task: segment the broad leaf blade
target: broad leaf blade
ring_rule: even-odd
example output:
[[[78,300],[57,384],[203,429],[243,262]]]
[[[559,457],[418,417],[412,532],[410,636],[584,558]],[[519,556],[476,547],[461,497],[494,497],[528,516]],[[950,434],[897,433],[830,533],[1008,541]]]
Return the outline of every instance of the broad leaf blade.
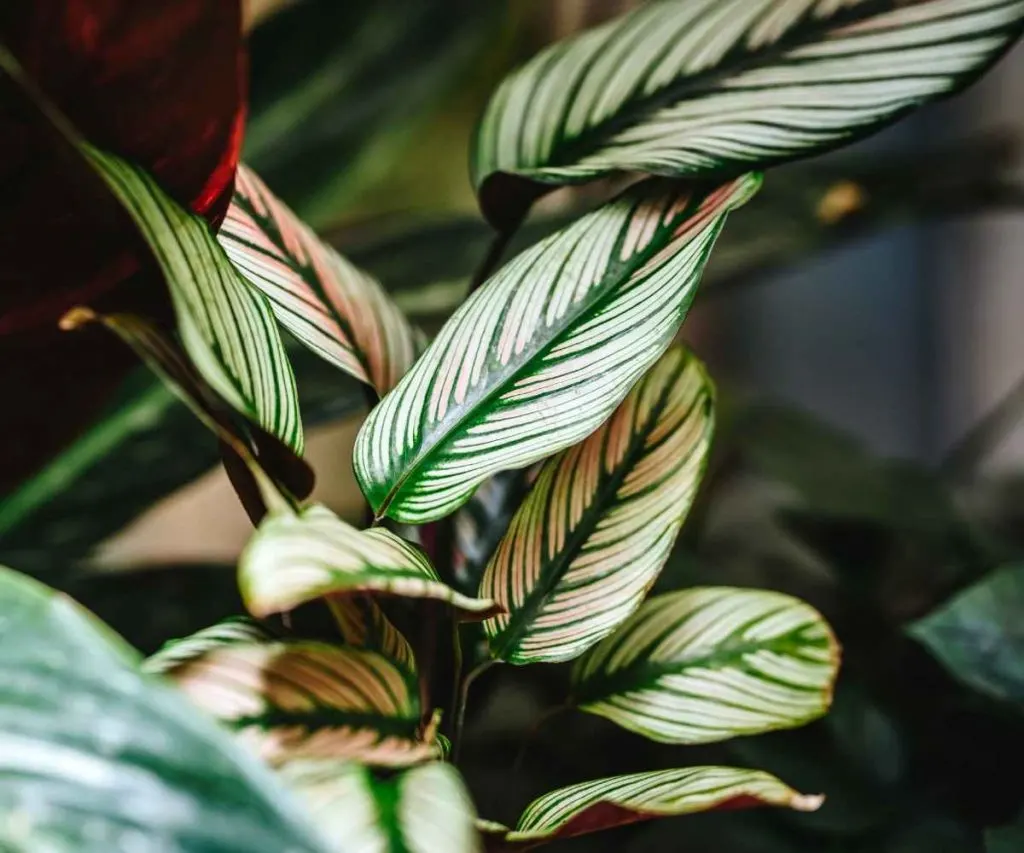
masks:
[[[172,691],[137,672],[135,653],[70,600],[7,569],[0,569],[0,671],[0,811],[6,816],[0,827],[0,846],[15,851],[73,850],[94,853],[131,849],[145,853],[172,850],[188,853],[277,853],[286,849],[304,853],[325,853],[329,848],[314,838],[305,821],[267,771]]]
[[[475,809],[458,771],[450,764],[432,762],[386,779],[376,776],[366,768],[351,764],[340,767],[313,763],[299,764],[284,770],[284,778],[305,802],[322,834],[335,842],[338,853],[363,853],[386,850],[390,853],[476,853],[480,848],[479,836],[474,824]]]
[[[578,183],[620,172],[643,172],[675,176],[705,176],[762,167],[828,150],[870,133],[924,103],[951,94],[974,80],[1019,37],[1024,20],[1022,0],[696,0],[655,0],[618,20],[547,49],[506,80],[491,100],[474,142],[472,172],[486,217],[502,228],[519,219],[531,200],[555,185]]]
[[[786,807],[801,811],[814,811],[822,804],[824,797],[800,794],[766,772],[722,767],[693,767],[641,773],[601,779],[569,786],[549,793],[536,800],[525,809],[516,826],[505,838],[512,846],[526,846],[560,838],[568,838],[641,821],[706,811],[767,806]]]
[[[345,523],[323,506],[313,505],[297,513],[284,513],[267,517],[247,546],[240,560],[239,581],[243,597],[250,612],[259,617],[290,610],[306,602],[328,596],[362,593],[373,593],[443,601],[478,619],[495,612],[495,602],[465,597],[442,582],[422,550],[382,527],[361,531]]]
[[[167,672],[196,704],[235,730],[265,761],[278,766],[302,760],[355,761],[384,766],[403,766],[434,757],[437,748],[420,731],[420,710],[416,684],[411,675],[377,652],[309,642],[222,644],[183,662]]]
[[[679,184],[657,180],[641,184],[512,260],[457,311],[403,381],[374,409],[357,438],[354,461],[357,479],[377,513],[408,523],[424,523],[446,515],[466,502],[476,486],[496,471],[525,467],[584,438],[609,416],[637,379],[657,360],[676,334],[693,297],[705,261],[729,211],[745,202],[758,189],[759,177],[749,175],[713,188],[688,193]]]
[[[638,383],[608,421],[584,441],[546,462],[527,498],[517,512],[484,575],[479,595],[496,600],[507,612],[484,623],[493,656],[515,664],[572,660],[609,634],[638,607],[666,560],[691,504],[706,464],[713,428],[713,388],[700,363],[682,347],[675,347]]]
[[[580,659],[573,673],[572,702],[585,711],[603,716],[630,730],[664,743],[703,743],[802,725],[822,715],[828,709],[838,666],[838,646],[827,624],[813,608],[789,596],[769,591],[708,587],[667,594],[649,600],[611,636]]]
[[[182,343],[202,376],[235,409],[281,439],[300,455],[303,448],[303,433],[294,378],[277,325],[264,297],[246,284],[217,243],[205,222],[176,205],[146,173],[111,155],[83,145],[84,152],[132,216],[160,264],[171,293]]]
[[[416,343],[412,329],[375,279],[358,269],[323,242],[281,202],[274,197],[255,173],[243,166],[238,171],[234,200],[217,238],[231,260],[250,283],[266,296],[277,319],[312,351],[382,394],[391,390],[415,359]]]

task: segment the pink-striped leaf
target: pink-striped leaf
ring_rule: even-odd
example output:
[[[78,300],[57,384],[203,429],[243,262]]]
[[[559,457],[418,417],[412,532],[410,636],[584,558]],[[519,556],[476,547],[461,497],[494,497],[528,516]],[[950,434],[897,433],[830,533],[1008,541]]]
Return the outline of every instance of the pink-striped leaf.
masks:
[[[683,347],[672,347],[624,400],[609,420],[587,439],[545,463],[485,571],[479,595],[496,601],[507,611],[485,622],[492,656],[516,664],[565,661],[576,657],[610,633],[637,608],[664,564],[689,509],[704,470],[714,425],[713,388],[700,362]]]
[[[469,298],[445,325],[428,349],[394,390],[371,413],[355,442],[354,465],[359,484],[376,512],[405,523],[423,523],[441,518],[465,504],[479,484],[498,471],[526,467],[582,440],[607,419],[637,381],[671,344],[694,296],[705,263],[728,213],[748,200],[761,184],[758,175],[747,175],[711,188],[658,180],[644,182],[513,259]]]
[[[770,774],[761,771],[720,767],[692,767],[640,773],[601,779],[573,785],[550,792],[531,803],[522,814],[514,831],[489,822],[480,828],[486,835],[502,839],[505,849],[522,849],[557,839],[574,837],[641,821],[707,811],[765,806],[786,807],[799,811],[815,811],[825,799],[821,796],[800,794]]]
[[[297,339],[328,361],[383,394],[390,390],[409,368],[416,355],[416,340],[412,328],[375,279],[351,264],[320,239],[268,190],[259,177],[250,168],[239,166],[234,199],[217,237],[230,259],[252,285],[267,296],[275,316]]]

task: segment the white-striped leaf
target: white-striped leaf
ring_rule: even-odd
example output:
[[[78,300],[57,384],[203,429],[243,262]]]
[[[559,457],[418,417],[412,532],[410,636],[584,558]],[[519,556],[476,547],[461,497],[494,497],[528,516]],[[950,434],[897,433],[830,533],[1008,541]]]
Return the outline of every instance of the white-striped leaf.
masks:
[[[251,645],[273,642],[279,638],[263,626],[245,617],[232,617],[186,637],[169,641],[159,650],[144,661],[142,667],[144,671],[159,674],[168,674],[191,661],[201,657],[213,650],[236,644]]]
[[[706,463],[714,423],[713,388],[699,361],[681,347],[672,347],[630,393],[608,421],[590,437],[546,462],[485,571],[479,594],[502,605],[506,611],[484,623],[493,657],[512,663],[558,662],[573,659],[605,637],[637,609],[665,562],[690,507]]]
[[[729,211],[745,202],[759,187],[759,176],[748,175],[717,187],[690,192],[677,182],[654,180],[639,185],[516,257],[470,297],[445,325],[435,340],[395,389],[371,413],[356,441],[354,463],[360,485],[376,512],[411,524],[440,519],[466,502],[476,486],[496,471],[525,467],[586,437],[610,415],[632,386],[668,347],[685,316],[709,253]]]
[[[574,670],[571,703],[658,742],[694,744],[803,725],[827,712],[838,667],[839,647],[829,627],[814,609],[797,599],[776,592],[722,587],[691,589],[659,596],[647,602],[613,634],[580,659]]]
[[[954,93],[975,79],[1019,37],[1024,19],[1023,0],[655,0],[624,17],[547,49],[504,81],[490,102],[474,139],[472,172],[486,216],[497,226],[507,227],[519,219],[530,201],[554,185],[578,183],[621,171],[692,177],[743,171],[825,151],[872,132],[925,102]]]
[[[350,263],[319,238],[271,192],[254,172],[243,165],[238,169],[234,199],[217,237],[231,260],[251,284],[266,296],[278,320],[302,342],[324,359],[384,394],[391,389],[411,366],[416,354],[416,342],[412,328],[375,279]]]
[[[201,375],[231,406],[289,445],[299,455],[303,449],[303,434],[295,381],[279,330],[266,298],[247,284],[228,259],[202,218],[189,213],[171,200],[147,173],[116,157],[83,144],[83,151],[134,220],[160,266],[170,290],[182,344]]]
[[[387,617],[376,602],[368,596],[358,595],[334,595],[329,598],[329,605],[344,642],[348,645],[380,652],[398,666],[411,674],[415,674],[416,668],[413,651],[408,641]]]
[[[504,836],[506,845],[513,848],[531,846],[555,839],[573,837],[640,821],[707,811],[767,806],[786,807],[801,811],[815,811],[825,799],[820,795],[801,795],[774,777],[762,771],[717,767],[693,767],[682,769],[662,770],[601,779],[569,786],[549,793],[537,799],[526,808],[514,829]],[[500,832],[494,826],[490,833]]]
[[[241,739],[270,764],[280,765],[303,760],[354,761],[383,766],[406,766],[438,755],[433,732],[422,731],[417,684],[408,672],[377,652],[310,642],[281,642],[218,645],[167,672],[196,704],[238,732]]]
[[[475,809],[458,771],[450,763],[431,762],[385,778],[353,763],[341,767],[314,763],[297,764],[281,771],[284,779],[305,804],[315,824],[337,853],[479,853],[480,838],[474,824]]]
[[[243,599],[250,612],[258,617],[291,610],[306,602],[327,596],[366,593],[438,600],[449,603],[469,618],[481,619],[497,611],[494,602],[476,599],[460,594],[442,582],[423,551],[385,528],[379,527],[361,531],[344,522],[324,506],[313,505],[295,513],[284,513],[268,516],[260,526],[244,550],[239,564],[239,583]]]

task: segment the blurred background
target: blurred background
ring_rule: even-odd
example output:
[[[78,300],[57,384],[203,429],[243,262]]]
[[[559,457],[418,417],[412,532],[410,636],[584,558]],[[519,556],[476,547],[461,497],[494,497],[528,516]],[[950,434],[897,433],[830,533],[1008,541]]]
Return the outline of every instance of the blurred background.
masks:
[[[535,734],[518,773],[510,772],[525,731],[564,694],[564,669],[499,671],[481,681],[466,768],[483,815],[510,822],[529,798],[555,786],[603,774],[710,761],[765,767],[804,791],[827,793],[827,806],[815,815],[764,813],[701,816],[639,826],[565,845],[563,849],[740,853],[1008,853],[1024,850],[1024,478],[1024,112],[1024,49],[1018,47],[966,95],[928,109],[867,142],[825,158],[772,170],[758,199],[730,218],[684,332],[719,383],[722,406],[714,462],[661,588],[707,583],[770,587],[803,596],[827,613],[846,646],[846,663],[832,716],[803,730],[696,749],[657,747],[584,715],[556,719]],[[382,282],[421,328],[433,331],[459,303],[489,241],[466,174],[473,125],[502,75],[546,44],[624,11],[627,0],[381,0],[360,4],[325,0],[249,0],[251,106],[243,157],[296,212]],[[141,371],[128,382],[103,418],[43,471],[14,489],[0,507],[0,559],[70,590],[145,651],[239,610],[231,564],[251,530],[201,427]],[[319,497],[356,522],[364,510],[348,460],[364,407],[359,391],[336,372],[295,350]],[[599,186],[555,193],[540,204],[516,243],[524,247],[609,191]]]

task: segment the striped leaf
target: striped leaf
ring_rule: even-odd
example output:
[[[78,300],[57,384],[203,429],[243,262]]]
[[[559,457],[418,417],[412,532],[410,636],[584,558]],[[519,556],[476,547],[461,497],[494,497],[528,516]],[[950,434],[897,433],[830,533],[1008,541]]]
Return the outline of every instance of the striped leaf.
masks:
[[[197,705],[238,732],[242,740],[273,766],[302,760],[354,761],[383,766],[406,766],[437,755],[433,732],[421,731],[418,687],[409,673],[378,652],[309,642],[221,644],[167,672]]]
[[[689,192],[676,182],[653,180],[639,185],[515,258],[471,296],[448,322],[402,382],[371,413],[356,441],[354,460],[357,479],[376,512],[410,524],[436,520],[463,505],[479,483],[500,470],[522,468],[583,439],[608,417],[633,385],[669,346],[686,314],[710,250],[728,212],[746,201],[759,187],[759,176],[749,175],[711,189]]]
[[[266,296],[277,319],[305,345],[331,363],[382,393],[389,391],[407,371],[416,356],[416,342],[412,328],[375,279],[353,266],[314,234],[295,214],[273,195],[255,173],[242,165],[238,172],[234,199],[217,237],[232,262],[253,286]]]
[[[272,642],[277,639],[276,635],[256,622],[245,617],[232,617],[186,637],[169,641],[158,651],[143,662],[143,670],[150,673],[165,674],[170,673],[191,661],[201,657],[213,650],[232,645],[251,645]]]
[[[379,652],[390,659],[395,665],[411,674],[415,674],[416,668],[413,651],[407,640],[388,618],[372,598],[361,595],[334,595],[329,598],[329,605],[343,639],[347,645]]]
[[[382,527],[361,531],[344,522],[324,506],[314,505],[295,513],[287,512],[267,517],[249,542],[240,559],[239,584],[247,609],[257,617],[293,610],[303,603],[327,596],[367,593],[437,600],[449,603],[470,618],[482,619],[496,611],[494,602],[465,597],[442,582],[422,550]]]
[[[474,824],[475,809],[458,771],[451,764],[432,762],[383,779],[366,768],[351,763],[342,766],[314,763],[295,764],[283,770],[284,780],[303,800],[314,823],[337,853],[479,853],[480,839]]]
[[[133,218],[163,271],[171,294],[182,344],[201,375],[230,405],[302,454],[303,434],[293,373],[277,325],[266,299],[247,284],[227,258],[204,220],[182,209],[166,195],[148,174],[120,159],[83,144],[82,150]]]
[[[838,667],[839,646],[823,618],[807,604],[777,592],[724,588],[695,588],[659,596],[647,602],[611,636],[582,657],[574,669],[571,703],[658,742],[688,744],[703,743],[802,725],[826,713]]]
[[[527,847],[555,839],[572,837],[652,819],[709,811],[765,806],[786,807],[800,811],[813,811],[820,807],[824,797],[800,794],[766,772],[722,767],[693,767],[640,773],[601,779],[573,785],[548,793],[531,803],[522,814],[515,829],[504,835],[507,847]],[[500,834],[498,827],[492,826],[488,834]]]
[[[487,218],[503,229],[519,220],[532,199],[556,185],[578,183],[622,171],[677,176],[704,176],[759,168],[831,149],[873,132],[925,102],[951,94],[973,81],[1013,43],[1024,25],[1024,0],[653,0],[620,19],[549,48],[503,82],[486,109],[473,146],[472,174]]]
[[[608,421],[587,439],[546,462],[484,573],[479,594],[502,605],[506,612],[484,623],[492,655],[513,664],[566,661],[576,657],[609,634],[638,607],[666,561],[704,471],[714,424],[712,386],[699,361],[682,347],[672,347],[630,393]]]

